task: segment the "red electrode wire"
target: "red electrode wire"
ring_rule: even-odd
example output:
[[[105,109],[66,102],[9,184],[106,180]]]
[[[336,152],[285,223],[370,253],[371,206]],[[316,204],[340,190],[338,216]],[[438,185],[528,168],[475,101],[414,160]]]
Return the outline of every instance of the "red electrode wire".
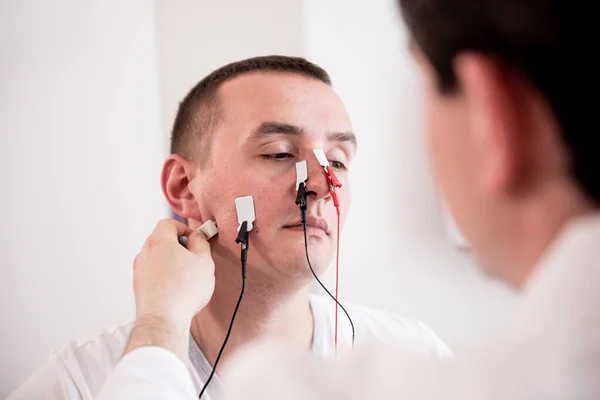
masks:
[[[341,216],[336,188],[340,188],[342,186],[332,169],[329,165],[325,170],[325,174],[331,197],[337,213],[337,239],[336,262],[336,294],[334,295],[325,287],[315,272],[312,266],[309,255],[307,234],[306,229],[306,193],[304,184],[299,184],[298,193],[296,199],[296,204],[300,206],[301,218],[303,226],[305,252],[308,265],[315,279],[327,294],[331,298],[335,301],[336,305],[335,316],[335,342],[336,354],[338,347],[338,308],[341,308],[347,317],[352,331],[352,348],[354,348],[355,338],[355,328],[351,318],[344,306],[340,304],[338,300],[339,294],[339,264],[340,244]]]
[[[335,347],[337,352],[338,344],[338,313],[339,305],[338,307],[339,295],[339,265],[340,243],[340,215],[339,206],[336,206],[337,214],[337,240],[336,263],[336,293],[335,298],[336,296],[335,313]]]
[[[336,261],[336,291],[335,296],[331,294],[319,279],[311,265],[308,249],[308,244],[306,231],[305,212],[306,208],[303,208],[302,201],[302,197],[306,195],[300,190],[304,188],[301,184],[295,204],[300,204],[301,213],[303,217],[304,239],[305,251],[308,265],[312,273],[316,280],[325,291],[336,303],[335,318],[335,330],[334,337],[336,353],[338,348],[338,339],[339,323],[338,310],[340,307],[347,317],[351,327],[352,333],[352,348],[354,348],[355,338],[355,328],[352,319],[344,307],[338,302],[339,292],[339,264],[340,244],[341,216],[336,188],[342,187],[333,170],[330,166],[326,166],[325,172],[330,194],[337,212],[337,238]]]
[[[336,303],[335,306],[335,336],[334,338],[336,353],[338,348],[338,328],[339,292],[339,265],[340,243],[340,217],[339,200],[335,189],[341,187],[342,185],[337,178],[332,167],[328,165],[327,170],[327,178],[330,189],[330,191],[337,214],[337,242],[336,257],[335,296]]]

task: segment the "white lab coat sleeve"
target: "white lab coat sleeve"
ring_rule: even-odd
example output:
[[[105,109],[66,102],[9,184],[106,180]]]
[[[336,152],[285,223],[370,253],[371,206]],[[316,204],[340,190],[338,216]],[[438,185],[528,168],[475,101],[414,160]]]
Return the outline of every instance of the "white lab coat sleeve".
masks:
[[[77,400],[82,398],[79,393],[75,384],[69,375],[65,371],[63,366],[51,360],[37,369],[34,374],[9,395],[6,400],[28,400],[33,399],[60,400],[67,400],[65,399]]]
[[[161,347],[148,346],[136,349],[122,357],[108,377],[98,395],[97,400],[117,400],[126,399],[130,400],[141,399],[158,399],[187,400],[196,399],[197,395],[189,371],[181,360],[173,353]]]

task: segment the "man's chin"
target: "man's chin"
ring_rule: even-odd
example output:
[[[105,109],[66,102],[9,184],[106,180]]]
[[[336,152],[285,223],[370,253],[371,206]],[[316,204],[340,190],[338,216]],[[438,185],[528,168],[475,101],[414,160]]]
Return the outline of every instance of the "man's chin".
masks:
[[[310,276],[312,277],[311,266],[317,276],[325,272],[331,262],[332,256],[330,248],[320,239],[312,240],[309,236],[308,245],[308,258],[305,249],[303,240],[295,244],[289,243],[280,249],[282,257],[280,267],[286,271],[299,278]]]

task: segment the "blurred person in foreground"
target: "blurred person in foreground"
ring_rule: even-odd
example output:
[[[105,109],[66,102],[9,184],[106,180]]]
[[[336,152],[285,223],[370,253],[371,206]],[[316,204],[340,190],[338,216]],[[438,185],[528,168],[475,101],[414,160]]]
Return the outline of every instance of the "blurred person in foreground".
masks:
[[[251,350],[239,356],[247,362],[233,370],[231,399],[324,399],[328,398],[369,399],[600,399],[600,160],[595,132],[598,61],[592,49],[599,35],[592,33],[591,4],[545,0],[402,0],[398,1],[411,36],[409,46],[423,77],[429,154],[441,192],[483,271],[520,291],[522,307],[506,334],[486,345],[457,353],[457,360],[439,363],[417,358],[410,359],[390,350],[367,350],[324,363],[308,357],[291,358],[287,353],[287,368],[276,367],[281,356],[274,350],[267,359],[263,350],[258,365]],[[281,382],[277,387],[264,388],[266,380]]]

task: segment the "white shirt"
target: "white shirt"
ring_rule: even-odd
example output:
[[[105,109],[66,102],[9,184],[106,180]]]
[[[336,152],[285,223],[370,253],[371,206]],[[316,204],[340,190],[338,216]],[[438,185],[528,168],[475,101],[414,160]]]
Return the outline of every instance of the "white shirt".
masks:
[[[111,331],[103,333],[85,342],[72,342],[58,352],[27,381],[10,396],[8,400],[35,399],[94,399],[115,367],[115,381],[127,377],[130,390],[138,391],[139,387],[134,383],[149,380],[163,389],[152,389],[150,394],[144,394],[142,398],[178,398],[175,393],[196,397],[213,369],[194,340],[190,340],[190,364],[189,368],[173,354],[161,348],[144,348],[136,350],[121,359],[133,326],[132,322]],[[430,328],[418,321],[404,319],[388,313],[361,306],[343,304],[353,320],[356,331],[356,348],[374,343],[399,346],[417,354],[438,358],[452,357],[452,353]],[[334,325],[335,303],[329,298],[311,294],[310,303],[314,322],[312,354],[325,357],[335,354],[334,337]],[[344,313],[339,310],[338,344],[340,349],[351,347],[351,330]],[[215,373],[202,399],[220,399],[224,390],[221,380]],[[152,365],[155,359],[159,360],[157,370],[146,370],[145,367]],[[109,392],[107,399],[115,399]],[[166,375],[161,375],[161,370],[166,371]],[[107,385],[112,388],[110,380]]]
[[[600,399],[600,213],[571,223],[539,263],[523,293],[523,306],[515,323],[504,338],[464,353],[457,359],[435,360],[414,355],[389,346],[375,346],[341,354],[334,358],[324,360],[269,344],[253,346],[241,351],[225,372],[228,380],[227,400],[241,400],[368,399],[381,400],[385,399],[506,400]],[[163,397],[178,400],[195,398],[190,379],[184,375],[183,363],[162,349],[142,348],[124,358],[106,386],[101,399],[142,399]],[[146,375],[136,376],[138,369]]]

